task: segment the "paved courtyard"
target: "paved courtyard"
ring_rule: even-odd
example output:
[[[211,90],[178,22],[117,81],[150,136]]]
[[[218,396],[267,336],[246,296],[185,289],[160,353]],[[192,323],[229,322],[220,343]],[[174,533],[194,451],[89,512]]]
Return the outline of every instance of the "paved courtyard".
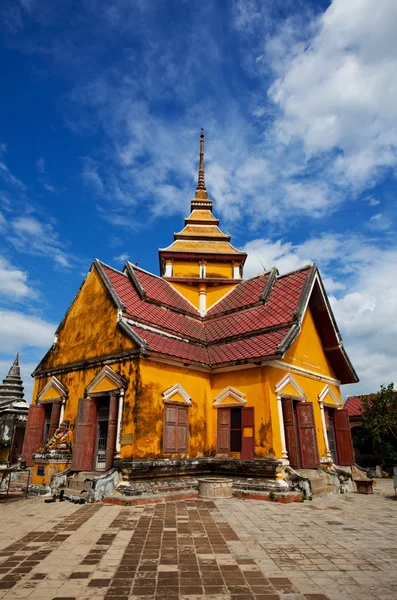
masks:
[[[353,494],[329,496],[310,502],[285,505],[261,501],[233,499],[213,502],[193,500],[137,507],[123,507],[98,504],[79,506],[67,502],[48,504],[38,498],[0,504],[0,598],[122,600],[133,600],[153,598],[197,600],[205,598],[211,600],[298,600],[397,599],[397,508],[391,480],[377,482],[375,494],[371,496]]]

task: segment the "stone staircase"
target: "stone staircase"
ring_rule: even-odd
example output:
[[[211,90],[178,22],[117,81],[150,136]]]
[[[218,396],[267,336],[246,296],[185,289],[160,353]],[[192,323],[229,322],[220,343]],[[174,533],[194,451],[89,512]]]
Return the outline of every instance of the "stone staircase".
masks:
[[[70,474],[67,478],[65,484],[61,485],[58,489],[58,491],[64,490],[64,495],[74,497],[79,497],[84,498],[86,501],[91,488],[91,484],[90,480],[92,480],[104,474],[104,472],[100,472],[81,472]]]
[[[330,494],[334,494],[339,493],[339,489],[333,484],[331,478],[323,470],[319,469],[296,469],[297,473],[303,477],[309,480],[312,493],[313,497],[316,498]]]

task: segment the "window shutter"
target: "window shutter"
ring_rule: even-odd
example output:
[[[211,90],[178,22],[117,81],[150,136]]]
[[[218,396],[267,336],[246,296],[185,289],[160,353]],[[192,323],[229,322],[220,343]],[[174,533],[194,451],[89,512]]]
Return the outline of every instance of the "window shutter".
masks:
[[[96,401],[92,398],[81,398],[79,400],[77,416],[74,436],[72,470],[79,471],[89,471],[93,470],[94,464],[94,457],[96,444],[97,430],[97,412]]]
[[[310,469],[311,468],[318,468],[320,463],[319,460],[317,440],[314,417],[314,412],[312,402],[299,402],[297,405],[296,411],[300,446],[302,468]]]
[[[253,458],[254,446],[254,407],[247,407],[242,409],[242,436],[241,459],[244,460],[250,460]]]
[[[178,414],[178,407],[173,405],[165,405],[164,412],[164,436],[163,449],[164,453],[177,453],[177,436]]]
[[[335,410],[334,415],[334,425],[338,458],[338,464],[341,466],[349,466],[354,464],[354,454],[351,435],[348,413],[346,410]]]
[[[188,452],[188,406],[182,406],[178,408],[178,416],[177,439],[177,443],[178,453],[184,453],[184,454]]]
[[[42,404],[36,404],[29,407],[27,423],[26,425],[24,441],[21,459],[26,462],[27,466],[33,466],[32,454],[36,452],[43,445],[43,441],[45,417],[45,406]]]
[[[231,417],[230,408],[218,408],[218,424],[217,447],[217,452],[221,454],[230,454],[230,431]]]
[[[297,432],[293,407],[293,400],[290,398],[286,398],[282,400],[282,404],[286,445],[289,460],[291,467],[298,468],[300,467],[300,461],[299,444],[297,436]]]

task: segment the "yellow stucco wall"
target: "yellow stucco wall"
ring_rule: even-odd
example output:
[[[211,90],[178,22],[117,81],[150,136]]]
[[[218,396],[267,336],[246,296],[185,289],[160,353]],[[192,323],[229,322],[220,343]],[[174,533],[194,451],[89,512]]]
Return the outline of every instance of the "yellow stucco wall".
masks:
[[[193,262],[195,261],[185,261],[174,259],[173,268],[173,277],[192,277],[199,278],[200,272],[199,261]]]
[[[58,334],[58,342],[41,367],[44,369],[86,360],[133,349],[134,345],[129,339],[116,328],[117,318],[117,309],[110,297],[97,272],[95,267],[88,277],[78,296],[70,310],[62,327]]]
[[[190,302],[197,308],[199,307],[199,297],[198,290],[199,280],[197,283],[192,285],[174,282],[169,283]]]
[[[309,370],[330,377],[335,378],[335,374],[330,365],[324,353],[321,340],[318,333],[309,307],[308,306],[302,325],[302,329],[299,335],[286,354],[283,360],[295,366]]]
[[[218,301],[238,284],[229,284],[227,285],[211,286],[207,286],[207,291],[206,295],[207,299],[207,309],[209,309],[214,303]]]
[[[220,262],[208,262],[206,266],[206,277],[211,278],[222,278],[233,279],[233,266],[232,262],[228,263]]]

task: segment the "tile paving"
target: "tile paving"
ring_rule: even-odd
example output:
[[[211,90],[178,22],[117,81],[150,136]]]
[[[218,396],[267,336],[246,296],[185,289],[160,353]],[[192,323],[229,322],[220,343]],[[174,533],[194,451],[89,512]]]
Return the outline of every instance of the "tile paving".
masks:
[[[379,481],[374,496],[357,495],[329,496],[311,502],[285,505],[268,502],[235,499],[212,501],[193,500],[143,506],[125,507],[98,504],[79,506],[67,503],[44,504],[41,498],[2,504],[0,513],[0,598],[27,598],[49,600],[141,600],[150,598],[192,600],[335,600],[360,599],[397,600],[397,503],[393,498],[392,481]]]

